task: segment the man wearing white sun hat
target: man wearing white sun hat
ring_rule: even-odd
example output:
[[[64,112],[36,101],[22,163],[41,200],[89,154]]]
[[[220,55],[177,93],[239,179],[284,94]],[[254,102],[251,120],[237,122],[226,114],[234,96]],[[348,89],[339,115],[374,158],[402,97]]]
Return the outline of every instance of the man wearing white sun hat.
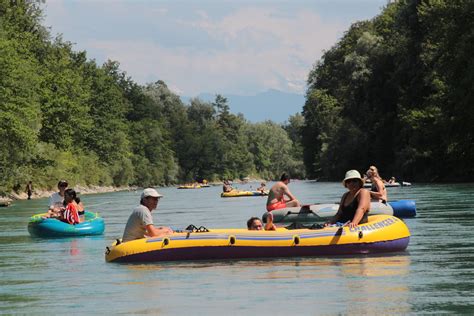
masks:
[[[160,198],[163,197],[158,191],[152,188],[146,188],[141,195],[140,205],[133,210],[127,222],[123,235],[122,242],[124,242],[147,237],[159,237],[171,234],[174,231],[168,227],[154,227],[151,211],[156,209]]]

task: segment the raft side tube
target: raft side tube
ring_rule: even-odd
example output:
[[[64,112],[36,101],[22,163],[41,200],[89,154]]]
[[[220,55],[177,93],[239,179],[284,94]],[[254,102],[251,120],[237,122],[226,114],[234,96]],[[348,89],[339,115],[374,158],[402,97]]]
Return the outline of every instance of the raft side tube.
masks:
[[[73,225],[66,223],[54,218],[48,218],[44,219],[40,217],[47,214],[39,214],[31,216],[28,226],[28,230],[31,236],[36,237],[51,238],[80,236],[101,235],[105,229],[105,225],[104,220],[95,213],[85,211],[85,221],[79,224]]]
[[[392,201],[387,203],[393,208],[393,215],[400,218],[411,218],[416,216],[416,202],[413,200],[400,200],[396,201]]]

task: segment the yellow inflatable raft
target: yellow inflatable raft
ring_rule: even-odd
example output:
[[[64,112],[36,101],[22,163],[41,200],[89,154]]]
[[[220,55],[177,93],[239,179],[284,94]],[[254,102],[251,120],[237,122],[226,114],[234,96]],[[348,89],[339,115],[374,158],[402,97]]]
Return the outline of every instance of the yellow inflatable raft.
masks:
[[[152,262],[165,261],[229,259],[275,257],[290,257],[381,253],[403,251],[408,246],[410,233],[403,221],[395,217],[387,215],[369,216],[368,223],[360,225],[356,228],[342,227],[328,227],[321,229],[295,229],[279,228],[275,231],[251,231],[244,229],[204,229],[180,232],[176,232],[167,237],[145,238],[124,243],[116,243],[107,248],[105,258],[107,262]]]
[[[264,196],[268,195],[269,192],[267,191],[245,191],[233,190],[229,192],[225,192],[221,193],[221,197],[237,197],[256,196]]]
[[[178,186],[178,189],[200,189],[203,187],[200,185],[181,185],[183,186]]]

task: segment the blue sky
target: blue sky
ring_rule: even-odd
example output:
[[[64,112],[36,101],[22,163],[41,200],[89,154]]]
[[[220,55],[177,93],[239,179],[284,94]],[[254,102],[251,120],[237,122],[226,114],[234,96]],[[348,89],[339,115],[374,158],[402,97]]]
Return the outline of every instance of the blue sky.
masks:
[[[324,52],[334,45],[352,23],[377,16],[388,0],[381,0],[245,1],[202,1],[180,0],[175,1],[139,0],[47,0],[43,7],[45,16],[43,25],[51,27],[52,35],[62,34],[64,40],[75,43],[74,50],[85,50],[89,59],[94,59],[100,64],[109,59],[120,62],[120,68],[140,84],[162,80],[175,92],[184,96],[195,96],[201,93],[251,95],[271,89],[300,94],[305,93],[307,76],[313,64],[319,60]]]

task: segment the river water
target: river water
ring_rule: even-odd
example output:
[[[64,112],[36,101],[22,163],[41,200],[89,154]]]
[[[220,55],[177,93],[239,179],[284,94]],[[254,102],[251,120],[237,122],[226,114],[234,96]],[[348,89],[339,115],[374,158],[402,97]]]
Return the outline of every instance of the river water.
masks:
[[[12,206],[0,209],[0,313],[5,314],[224,314],[427,314],[470,314],[474,313],[474,184],[457,184],[435,185],[415,184],[411,187],[389,188],[389,199],[416,199],[418,217],[404,220],[413,234],[406,252],[388,255],[344,257],[301,258],[204,262],[179,262],[148,264],[123,264],[105,263],[103,250],[116,238],[121,237],[127,219],[132,208],[138,204],[140,192],[120,192],[81,196],[89,211],[99,212],[106,222],[106,230],[104,236],[58,239],[30,238],[26,225],[32,214],[43,212],[47,205],[47,199],[15,202]],[[244,228],[246,220],[252,216],[262,216],[266,197],[220,198],[221,186],[196,190],[158,189],[165,196],[153,214],[156,223],[183,229],[189,224],[211,228]],[[337,202],[345,190],[340,183],[324,183],[293,181],[289,187],[303,204]],[[240,189],[255,189],[258,184],[240,185]]]

